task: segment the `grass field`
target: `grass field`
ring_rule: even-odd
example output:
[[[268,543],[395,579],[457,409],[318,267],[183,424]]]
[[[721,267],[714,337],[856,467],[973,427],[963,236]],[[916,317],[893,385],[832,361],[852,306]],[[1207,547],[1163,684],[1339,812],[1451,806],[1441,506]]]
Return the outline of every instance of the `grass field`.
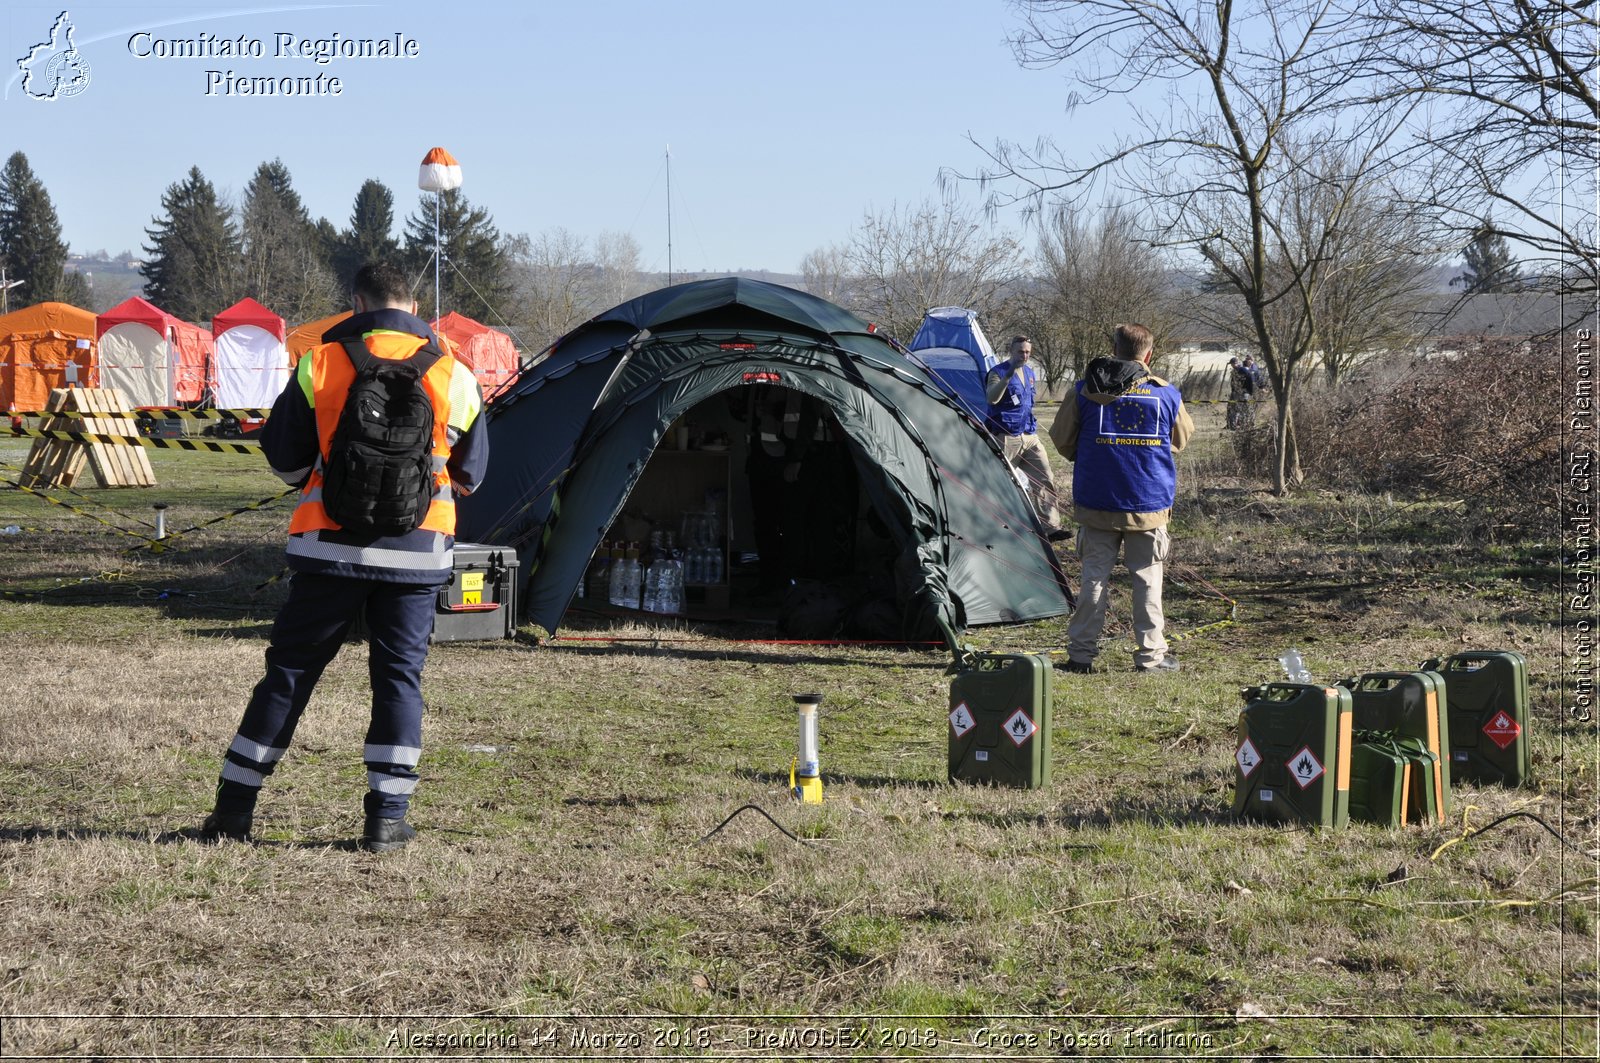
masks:
[[[262,796],[255,845],[201,845],[194,838],[284,590],[278,573],[287,500],[181,536],[160,554],[137,548],[160,501],[175,532],[279,493],[281,486],[255,457],[152,452],[159,487],[75,492],[0,493],[0,583],[0,629],[10,654],[0,721],[0,1054],[8,1058],[1062,1058],[1594,1058],[1597,1032],[1596,732],[1563,714],[1557,538],[1493,550],[1451,540],[1425,505],[1312,492],[1276,500],[1237,475],[1211,409],[1183,468],[1167,614],[1184,671],[1150,678],[1132,673],[1125,584],[1117,590],[1101,675],[1054,674],[1053,785],[1041,791],[978,788],[945,782],[947,657],[941,653],[854,646],[793,648],[738,640],[753,632],[578,618],[563,634],[596,640],[442,643],[430,656],[417,843],[388,857],[358,851],[367,688],[361,648],[349,646],[325,676],[291,752]],[[1295,646],[1323,682],[1470,648],[1517,649],[1530,663],[1536,785],[1519,790],[1460,787],[1447,825],[1322,831],[1240,824],[1229,816],[1239,688],[1280,676],[1277,654]],[[786,795],[795,724],[790,692],[821,690],[825,803],[801,807]],[[1065,620],[969,632],[978,648],[1044,652],[1065,646]],[[1533,812],[1571,844],[1524,816],[1435,852],[1464,831],[1515,811]],[[27,441],[0,441],[4,480],[14,484]]]

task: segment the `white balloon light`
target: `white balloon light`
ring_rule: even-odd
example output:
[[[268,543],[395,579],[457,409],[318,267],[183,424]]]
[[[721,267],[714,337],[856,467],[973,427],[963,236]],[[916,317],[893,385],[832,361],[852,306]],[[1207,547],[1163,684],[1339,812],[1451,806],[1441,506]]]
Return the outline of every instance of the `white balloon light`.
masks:
[[[441,303],[441,268],[444,255],[440,232],[439,217],[442,210],[442,192],[459,188],[463,182],[462,169],[457,159],[444,148],[436,146],[428,151],[420,166],[418,182],[420,190],[434,192],[436,196],[434,221],[435,235],[435,253],[434,257],[435,291],[434,318],[439,320],[444,312]]]
[[[426,155],[421,163],[418,182],[419,188],[425,191],[440,192],[456,189],[462,185],[462,171],[459,162],[443,147],[434,147]]]

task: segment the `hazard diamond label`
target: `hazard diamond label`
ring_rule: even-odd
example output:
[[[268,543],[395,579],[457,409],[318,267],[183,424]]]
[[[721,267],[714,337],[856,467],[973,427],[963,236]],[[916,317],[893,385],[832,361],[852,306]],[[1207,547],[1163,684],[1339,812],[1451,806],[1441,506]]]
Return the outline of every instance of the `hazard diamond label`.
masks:
[[[1292,778],[1303,789],[1307,788],[1319,779],[1324,772],[1324,768],[1307,745],[1286,762]]]
[[[1003,724],[1004,731],[1016,746],[1020,747],[1029,740],[1037,730],[1037,724],[1019,707]]]
[[[1507,749],[1520,736],[1522,728],[1505,710],[1500,710],[1482,728],[1483,732],[1503,750]]]
[[[1239,747],[1236,753],[1236,761],[1243,776],[1247,777],[1260,765],[1261,759],[1259,752],[1250,740],[1246,738]]]
[[[974,727],[976,722],[968,706],[962,701],[949,715],[950,723],[956,737],[961,738]]]

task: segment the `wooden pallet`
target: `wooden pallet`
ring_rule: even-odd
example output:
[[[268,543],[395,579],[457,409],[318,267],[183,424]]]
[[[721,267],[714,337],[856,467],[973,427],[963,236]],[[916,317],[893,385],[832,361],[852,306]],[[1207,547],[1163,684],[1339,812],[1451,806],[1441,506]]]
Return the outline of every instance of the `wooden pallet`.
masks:
[[[87,464],[101,487],[154,486],[156,482],[147,454],[136,442],[127,444],[48,439],[38,439],[30,451],[19,480],[23,486],[71,487]],[[46,409],[51,412],[84,414],[77,417],[49,416],[41,427],[47,430],[83,434],[130,435],[137,430],[126,397],[117,389],[53,388]]]

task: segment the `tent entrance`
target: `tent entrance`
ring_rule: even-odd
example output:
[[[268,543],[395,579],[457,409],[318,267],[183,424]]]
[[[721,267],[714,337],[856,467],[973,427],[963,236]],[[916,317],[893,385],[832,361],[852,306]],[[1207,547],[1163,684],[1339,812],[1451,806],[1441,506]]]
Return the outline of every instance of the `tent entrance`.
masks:
[[[684,566],[683,614],[692,619],[757,623],[797,637],[899,637],[893,577],[897,548],[868,486],[875,474],[822,399],[780,385],[740,385],[701,401],[668,426],[603,539],[612,549],[636,547],[645,562],[670,548]],[[586,579],[584,604],[596,608],[608,600],[592,578],[600,566],[591,561]]]

